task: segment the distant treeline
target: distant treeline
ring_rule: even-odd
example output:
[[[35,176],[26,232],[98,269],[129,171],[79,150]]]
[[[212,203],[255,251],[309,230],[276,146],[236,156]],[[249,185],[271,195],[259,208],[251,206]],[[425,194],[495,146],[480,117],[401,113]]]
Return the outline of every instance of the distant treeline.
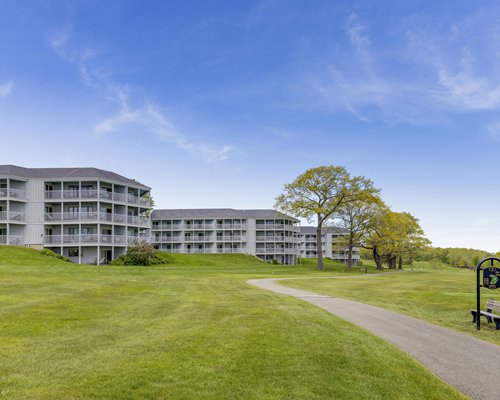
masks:
[[[492,254],[482,250],[463,248],[430,248],[418,250],[415,255],[414,260],[421,261],[426,261],[437,260],[455,267],[460,267],[465,268],[475,266],[484,258]]]
[[[463,248],[441,248],[427,247],[427,248],[416,251],[411,260],[406,260],[410,265],[412,260],[417,261],[438,261],[455,267],[464,268],[468,268],[477,265],[479,261],[486,257],[491,256],[492,254],[482,250]],[[371,259],[371,252],[363,249],[361,253],[361,258]],[[500,256],[500,253],[497,253],[496,257]]]

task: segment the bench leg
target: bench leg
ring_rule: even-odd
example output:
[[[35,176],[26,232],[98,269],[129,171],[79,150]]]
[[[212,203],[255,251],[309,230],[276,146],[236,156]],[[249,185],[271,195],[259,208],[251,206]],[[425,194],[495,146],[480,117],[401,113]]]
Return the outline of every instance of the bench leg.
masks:
[[[500,319],[495,319],[494,321],[496,326],[496,330],[500,330]]]
[[[471,311],[472,316],[473,320],[472,318],[472,323],[476,323],[476,318],[477,312],[475,311]]]

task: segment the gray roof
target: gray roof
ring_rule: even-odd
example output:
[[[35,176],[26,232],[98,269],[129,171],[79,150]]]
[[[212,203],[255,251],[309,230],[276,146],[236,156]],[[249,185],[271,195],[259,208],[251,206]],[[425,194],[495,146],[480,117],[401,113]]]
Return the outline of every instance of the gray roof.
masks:
[[[118,182],[125,184],[150,190],[150,187],[144,185],[136,181],[110,171],[100,169],[91,167],[76,168],[27,168],[11,165],[0,165],[0,176],[10,176],[28,179],[64,179],[71,178],[82,179],[97,179]]]
[[[348,232],[347,229],[342,228],[338,227],[329,226],[327,227],[322,227],[322,233],[345,234]],[[301,226],[300,229],[300,233],[307,234],[316,234],[316,227],[314,226]]]
[[[151,216],[152,220],[185,219],[225,219],[244,219],[248,218],[263,219],[275,219],[280,218],[289,219],[295,222],[299,222],[299,220],[272,209],[246,210],[239,210],[227,208],[223,208],[219,209],[157,209],[153,211]]]

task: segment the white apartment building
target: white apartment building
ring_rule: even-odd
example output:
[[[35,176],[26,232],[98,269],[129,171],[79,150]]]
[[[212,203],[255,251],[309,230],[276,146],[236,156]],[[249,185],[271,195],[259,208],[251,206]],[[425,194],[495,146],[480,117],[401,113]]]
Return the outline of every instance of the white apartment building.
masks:
[[[93,168],[26,168],[9,165],[0,165],[0,245],[22,245],[39,248],[47,248],[67,257],[77,263],[104,264],[125,253],[128,245],[135,241],[148,241],[160,250],[175,253],[223,254],[230,253],[240,253],[254,255],[268,262],[275,260],[284,264],[295,264],[299,257],[316,258],[316,229],[312,227],[299,227],[299,220],[274,210],[198,209],[165,209],[151,210],[150,188],[136,181],[109,171]],[[347,251],[334,245],[335,239],[346,233],[338,228],[329,227],[322,230],[323,256],[343,262],[347,262]],[[359,260],[359,253],[356,248],[352,258],[356,264]]]
[[[175,253],[198,253],[202,254],[225,253],[242,253],[254,255],[266,261],[275,260],[284,264],[295,264],[299,255],[299,220],[273,210],[200,209],[166,209],[153,211],[151,216],[152,222],[152,230],[151,241],[157,249]]]
[[[323,227],[321,236],[323,257],[332,259],[343,263],[347,263],[348,257],[347,249],[341,246],[336,245],[336,239],[346,234],[347,231],[337,227]],[[317,258],[317,236],[316,227],[310,226],[302,226],[300,229],[300,256],[303,258]],[[359,249],[354,247],[352,256],[354,265],[358,265],[360,258]]]
[[[136,240],[148,240],[150,232],[150,188],[140,183],[112,172],[94,168],[26,168],[9,165],[0,165],[0,244],[21,245],[39,248],[47,248],[70,258],[73,262],[99,264],[106,263],[126,252],[127,245]]]

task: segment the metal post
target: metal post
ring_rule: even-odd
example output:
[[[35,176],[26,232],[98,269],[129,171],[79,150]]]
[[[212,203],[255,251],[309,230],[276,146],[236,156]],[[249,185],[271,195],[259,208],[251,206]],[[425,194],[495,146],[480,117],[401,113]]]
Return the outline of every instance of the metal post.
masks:
[[[476,318],[476,325],[478,332],[480,329],[480,278],[481,264],[483,263],[479,263],[476,268],[476,276],[477,291]]]

